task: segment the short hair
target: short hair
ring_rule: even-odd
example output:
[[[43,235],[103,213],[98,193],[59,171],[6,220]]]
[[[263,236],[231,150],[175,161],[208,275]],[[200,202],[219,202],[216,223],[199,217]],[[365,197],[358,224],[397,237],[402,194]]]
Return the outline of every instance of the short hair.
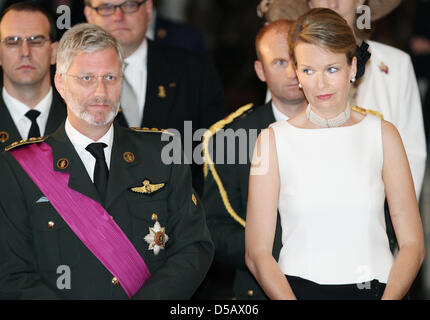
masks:
[[[291,28],[288,37],[290,56],[297,67],[297,62],[295,54],[295,49],[298,43],[302,42],[312,44],[335,53],[345,53],[349,65],[351,65],[353,58],[356,53],[356,40],[352,30],[344,18],[331,9],[321,8],[317,8],[309,11],[298,18]]]
[[[124,64],[124,60],[121,46],[113,36],[102,28],[92,24],[86,23],[82,23],[76,25],[64,33],[64,34],[59,43],[57,54],[57,68],[56,73],[61,75],[66,73],[70,67],[73,57],[82,53],[90,53],[110,48],[114,48],[117,54],[122,72]]]
[[[275,34],[278,34],[285,35],[285,40],[287,43],[288,33],[293,23],[293,21],[288,20],[284,19],[280,19],[266,24],[260,29],[257,35],[255,43],[257,57],[260,61],[261,59],[260,44],[263,38],[267,33],[271,32],[275,32]]]
[[[3,19],[3,18],[7,13],[11,11],[26,12],[38,12],[44,15],[47,19],[49,23],[49,37],[52,42],[58,41],[57,40],[57,30],[52,15],[44,8],[33,3],[25,2],[19,2],[11,5],[3,11],[0,17],[0,24]]]

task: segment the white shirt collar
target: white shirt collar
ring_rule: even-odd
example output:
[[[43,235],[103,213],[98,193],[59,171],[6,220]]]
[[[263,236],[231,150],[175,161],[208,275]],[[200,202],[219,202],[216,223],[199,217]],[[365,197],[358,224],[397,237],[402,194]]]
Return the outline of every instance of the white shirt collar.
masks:
[[[110,163],[113,143],[114,131],[114,126],[112,125],[105,135],[98,140],[99,141],[94,141],[81,133],[73,127],[67,117],[65,124],[65,130],[67,135],[80,158],[85,167],[90,178],[93,182],[94,170],[96,161],[92,154],[85,149],[89,144],[96,142],[104,143],[108,146],[104,149],[106,164],[110,170]]]
[[[272,108],[276,122],[280,121],[289,120],[289,117],[280,111],[279,110],[275,105],[273,101],[272,102]]]
[[[105,143],[108,149],[112,149],[113,141],[113,124],[109,129],[106,134],[97,141],[94,141],[88,137],[79,132],[78,130],[73,127],[68,118],[67,117],[65,124],[65,130],[67,135],[74,146],[78,154],[79,154],[84,150],[87,152],[85,149],[89,144],[96,142]]]
[[[124,60],[126,64],[133,66],[134,67],[129,69],[133,70],[146,70],[147,61],[148,49],[148,42],[146,38],[145,38],[135,52],[128,57]]]
[[[14,113],[20,118],[24,117],[27,112],[31,109],[28,106],[12,96],[8,93],[5,87],[3,87],[3,92],[2,92],[5,103],[9,108],[10,104],[10,110],[13,110]],[[52,101],[53,95],[52,88],[51,86],[47,94],[33,109],[41,112],[41,116],[46,115],[50,112],[49,111]]]
[[[31,125],[31,121],[24,115],[31,109],[25,104],[20,101],[9,94],[3,85],[2,93],[3,99],[16,126],[22,138],[25,139],[27,138],[28,132]],[[37,119],[37,122],[39,126],[41,136],[45,135],[45,130],[49,115],[50,109],[52,104],[53,96],[53,91],[51,86],[47,94],[33,109],[38,111],[41,113]]]

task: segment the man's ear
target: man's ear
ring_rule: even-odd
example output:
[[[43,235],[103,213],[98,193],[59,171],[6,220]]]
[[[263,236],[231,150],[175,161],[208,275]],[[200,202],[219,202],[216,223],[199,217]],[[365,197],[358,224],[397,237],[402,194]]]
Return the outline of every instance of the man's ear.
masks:
[[[92,10],[93,9],[86,5],[84,7],[84,14],[86,18],[87,22],[93,24]]]
[[[257,59],[254,63],[254,65],[255,71],[258,77],[262,82],[266,82],[266,78],[264,72],[264,68],[262,62],[258,60]]]
[[[51,43],[51,65],[57,64],[56,63],[56,59],[58,47],[58,41],[54,41],[56,42]]]
[[[57,74],[55,74],[54,79],[55,86],[58,92],[65,101],[65,86],[64,79],[61,75]]]

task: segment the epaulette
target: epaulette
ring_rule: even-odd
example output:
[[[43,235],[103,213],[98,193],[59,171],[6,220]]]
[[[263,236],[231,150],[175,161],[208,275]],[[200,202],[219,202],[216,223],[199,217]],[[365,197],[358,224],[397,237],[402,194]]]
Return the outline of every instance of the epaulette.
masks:
[[[9,151],[17,147],[30,144],[43,142],[44,141],[48,138],[46,135],[45,137],[41,137],[37,138],[34,137],[27,140],[23,140],[14,142],[10,145],[5,148],[5,151]]]
[[[203,143],[203,154],[204,164],[203,168],[204,178],[206,179],[208,172],[208,168],[209,164],[213,162],[210,155],[208,151],[210,138],[215,135],[218,131],[222,129],[227,125],[231,123],[235,120],[239,118],[240,119],[242,118],[253,110],[253,104],[251,103],[237,109],[237,110],[231,113],[223,119],[215,123],[204,133],[202,141]]]
[[[365,115],[366,114],[371,114],[377,116],[381,118],[381,120],[385,120],[384,119],[383,115],[379,112],[369,109],[362,108],[357,106],[351,106],[351,109],[355,111]]]
[[[136,132],[154,133],[163,133],[168,134],[173,136],[174,134],[164,129],[152,128],[142,127],[144,128],[134,127],[133,127],[129,129],[131,129]]]
[[[253,104],[248,104],[238,109],[234,112],[230,114],[225,118],[217,122],[210,127],[205,133],[203,137],[203,151],[204,167],[203,165],[204,178],[206,179],[208,174],[209,168],[212,173],[214,179],[218,187],[221,198],[225,207],[227,211],[234,220],[245,228],[246,223],[236,212],[231,205],[227,193],[219,176],[214,165],[213,160],[210,154],[209,149],[209,141],[211,137],[215,135],[218,131],[222,129],[227,125],[238,119],[242,118],[252,111]]]

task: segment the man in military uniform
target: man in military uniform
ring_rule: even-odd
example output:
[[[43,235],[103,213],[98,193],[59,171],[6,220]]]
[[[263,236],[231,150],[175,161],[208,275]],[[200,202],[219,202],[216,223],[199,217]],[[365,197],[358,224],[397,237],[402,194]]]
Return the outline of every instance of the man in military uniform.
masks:
[[[3,90],[0,99],[0,149],[2,150],[8,145],[15,141],[49,134],[55,131],[66,118],[66,108],[61,98],[51,84],[50,64],[55,64],[55,59],[57,46],[55,25],[48,13],[43,9],[35,5],[26,3],[18,3],[9,7],[3,12],[0,23],[1,42],[0,47],[0,61],[3,71]]]
[[[208,57],[180,48],[161,44],[147,39],[146,35],[152,14],[153,0],[128,1],[120,0],[85,0],[85,6],[84,11],[87,21],[102,27],[113,35],[121,45],[124,52],[126,65],[124,74],[123,89],[121,97],[121,110],[117,118],[118,122],[125,126],[134,127],[154,127],[178,130],[182,137],[183,144],[191,144],[195,147],[201,142],[200,137],[185,136],[189,131],[192,135],[200,128],[206,129],[215,122],[225,117],[228,113],[225,105],[223,91],[221,82],[213,64]],[[194,187],[200,194],[203,181],[201,167],[193,163],[192,170]],[[185,121],[192,121],[192,131],[184,129]],[[186,154],[191,159],[193,154]],[[189,148],[185,146],[187,153]]]
[[[266,299],[265,295],[245,265],[245,226],[250,166],[252,152],[258,134],[272,123],[276,121],[286,120],[305,110],[307,103],[302,92],[298,86],[298,81],[288,54],[287,38],[290,22],[283,20],[264,26],[257,36],[256,45],[258,59],[255,63],[255,70],[261,81],[266,82],[272,94],[272,100],[265,105],[255,109],[250,106],[243,107],[211,128],[213,134],[224,128],[209,140],[205,138],[207,144],[205,149],[206,165],[208,170],[204,187],[203,201],[206,209],[208,225],[216,248],[216,259],[230,265],[235,269],[234,292],[237,299]],[[237,133],[244,129],[246,133],[246,140],[241,139],[233,145],[229,144],[222,135]],[[281,247],[281,230],[278,222],[273,252],[274,257],[278,258]],[[219,157],[219,152],[224,152],[225,157]],[[212,142],[214,152],[210,152]],[[230,160],[233,153],[234,163]],[[243,148],[245,142],[247,148]]]
[[[15,299],[189,299],[205,277],[213,256],[213,247],[200,201],[192,189],[189,166],[179,164],[164,165],[161,155],[165,143],[161,142],[161,134],[158,130],[129,129],[112,124],[118,111],[121,88],[123,59],[119,45],[111,35],[99,27],[82,23],[66,32],[60,42],[57,59],[56,87],[66,102],[68,115],[65,123],[51,137],[14,143],[0,157],[0,179],[7,182],[0,185],[0,295]]]

